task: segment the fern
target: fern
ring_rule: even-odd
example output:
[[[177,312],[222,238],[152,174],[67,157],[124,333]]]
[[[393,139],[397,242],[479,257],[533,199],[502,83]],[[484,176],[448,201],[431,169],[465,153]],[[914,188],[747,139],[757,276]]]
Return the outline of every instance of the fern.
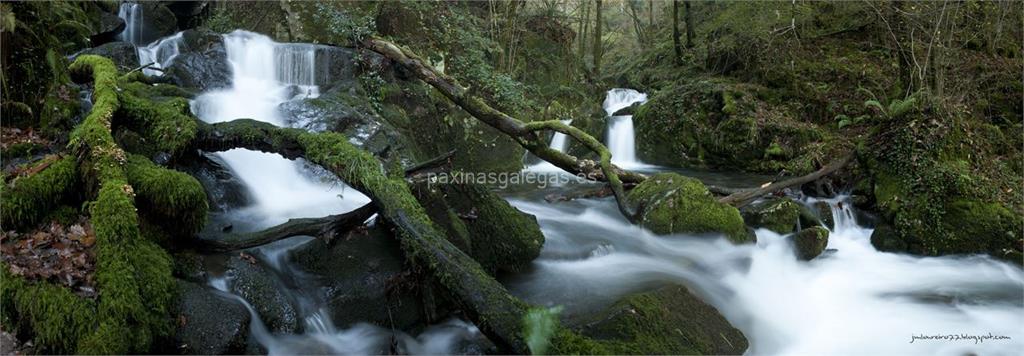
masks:
[[[898,118],[916,109],[916,96],[913,95],[908,98],[904,100],[895,99],[891,102],[889,106],[888,113],[889,117],[894,118]]]

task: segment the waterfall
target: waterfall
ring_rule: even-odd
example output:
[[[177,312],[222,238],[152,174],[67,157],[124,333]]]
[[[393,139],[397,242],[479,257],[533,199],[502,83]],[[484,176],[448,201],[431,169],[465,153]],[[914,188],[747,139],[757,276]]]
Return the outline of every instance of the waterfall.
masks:
[[[638,102],[643,104],[647,99],[647,95],[632,89],[616,88],[608,91],[603,107],[608,116],[608,137],[607,144],[612,156],[612,162],[625,168],[643,166],[636,157],[635,148],[635,134],[633,124],[632,115],[613,116],[615,112]]]
[[[315,97],[319,90],[315,82],[314,45],[279,44],[264,35],[238,30],[224,36],[225,49],[232,72],[232,84],[230,88],[208,92],[195,99],[192,104],[193,111],[200,120],[212,123],[244,118],[250,118],[283,127],[286,121],[279,112],[279,105],[289,100]],[[221,157],[235,174],[250,189],[256,205],[238,214],[259,223],[261,227],[283,222],[289,218],[330,215],[353,209],[369,201],[365,196],[345,185],[331,175],[301,160],[292,161],[277,155],[241,149],[236,149],[220,153]]]
[[[180,45],[183,39],[183,32],[179,32],[171,36],[155,41],[147,46],[137,47],[137,52],[139,59],[139,65],[154,64],[142,70],[145,75],[160,75],[163,73],[157,69],[166,69],[180,53]]]
[[[550,145],[550,148],[554,149],[560,152],[566,152],[568,143],[567,135],[556,131],[552,137]],[[562,120],[562,124],[570,125],[573,120]]]
[[[119,40],[131,43],[137,46],[144,45],[143,40],[143,10],[141,5],[137,3],[125,2],[121,2],[117,16],[125,22],[126,27],[117,37]]]

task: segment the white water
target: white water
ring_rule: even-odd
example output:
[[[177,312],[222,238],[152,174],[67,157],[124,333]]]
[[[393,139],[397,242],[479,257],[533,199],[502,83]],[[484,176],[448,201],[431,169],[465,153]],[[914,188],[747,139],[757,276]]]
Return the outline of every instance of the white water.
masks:
[[[555,132],[552,137],[549,147],[560,152],[566,152],[568,145],[568,136],[559,132]],[[549,162],[541,160],[539,163],[527,167],[527,171],[538,172],[565,172],[562,169],[555,166]],[[562,123],[567,125],[571,124],[572,120],[562,120]]]
[[[154,64],[142,70],[145,75],[162,75],[162,71],[158,70],[167,68],[180,53],[180,45],[183,38],[182,31],[171,36],[160,39],[146,46],[137,46],[137,52],[139,59],[139,65]]]
[[[712,239],[681,235],[656,236],[623,220],[610,201],[579,201],[554,205],[512,199],[517,208],[537,216],[548,239],[533,271],[510,281],[513,292],[536,304],[565,305],[567,314],[578,315],[634,292],[670,283],[686,285],[716,307],[750,342],[749,354],[779,354],[802,355],[825,354],[1018,354],[1024,347],[1024,273],[1020,268],[983,257],[957,257],[923,258],[876,251],[869,243],[871,229],[857,225],[849,204],[838,205],[842,198],[830,200],[837,225],[829,238],[829,252],[809,262],[798,261],[787,238],[760,228],[756,245],[735,246],[720,238]],[[1010,340],[962,341],[918,340],[911,344],[911,335],[958,334],[1007,336]]]
[[[126,27],[117,37],[119,40],[131,43],[137,46],[143,45],[143,29],[144,23],[142,7],[139,3],[123,2],[119,6],[118,17],[124,20]]]
[[[635,136],[632,115],[612,116],[617,111],[633,104],[646,102],[647,95],[632,89],[616,88],[608,91],[603,107],[608,116],[608,138],[607,145],[612,155],[612,162],[621,167],[628,168],[645,166],[636,158],[635,147]]]
[[[313,60],[313,46],[279,44],[262,35],[239,30],[224,36],[225,46],[232,71],[232,87],[208,92],[196,98],[192,105],[193,111],[201,120],[212,123],[244,118],[249,118],[284,127],[285,121],[279,110],[279,105],[289,100],[316,96],[320,92],[313,80]],[[255,205],[239,212],[249,220],[261,221],[256,227],[271,226],[295,217],[325,216],[353,209],[370,201],[364,195],[348,187],[332,176],[300,160],[288,160],[279,155],[240,149],[234,149],[219,154],[235,174],[250,190],[255,201]]]

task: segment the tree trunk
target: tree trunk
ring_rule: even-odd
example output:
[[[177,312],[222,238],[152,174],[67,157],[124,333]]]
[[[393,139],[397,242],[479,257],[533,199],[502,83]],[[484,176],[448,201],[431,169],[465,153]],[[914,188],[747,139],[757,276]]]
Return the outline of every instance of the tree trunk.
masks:
[[[692,14],[691,3],[689,0],[684,1],[685,11],[686,33],[686,48],[694,48],[693,36],[694,38],[694,31]]]
[[[329,243],[340,232],[347,231],[360,225],[372,216],[378,209],[372,204],[368,204],[353,211],[337,215],[332,215],[320,218],[293,218],[282,224],[260,231],[245,233],[234,233],[207,237],[200,235],[198,241],[198,245],[202,250],[219,252],[232,251],[260,246],[293,236],[312,236],[323,239]]]
[[[603,20],[602,11],[602,0],[595,0],[595,20],[593,36],[594,37],[593,52],[593,72],[595,77],[600,77],[601,58],[603,54],[602,35],[602,24]]]
[[[673,6],[672,19],[673,37],[675,56],[675,61],[678,65],[682,65],[682,50],[681,46],[678,14],[679,10],[679,0],[673,0],[672,8]]]

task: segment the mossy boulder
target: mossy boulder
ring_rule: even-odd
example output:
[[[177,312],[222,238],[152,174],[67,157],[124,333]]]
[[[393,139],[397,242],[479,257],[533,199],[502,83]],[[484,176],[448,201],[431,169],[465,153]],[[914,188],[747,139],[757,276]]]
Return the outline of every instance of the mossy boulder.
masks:
[[[744,335],[734,327],[712,306],[706,303],[683,286],[668,286],[649,292],[627,296],[604,310],[588,318],[581,325],[581,334],[591,338],[601,351],[611,354],[672,354],[691,355],[714,354],[742,354],[748,348],[748,342]],[[596,347],[586,347],[592,350]]]
[[[805,261],[813,259],[821,254],[825,249],[828,243],[829,231],[823,227],[817,226],[813,226],[802,230],[790,236],[794,245],[797,257]]]
[[[629,203],[637,206],[641,225],[657,234],[689,233],[693,234],[714,233],[721,233],[734,243],[751,242],[753,238],[746,228],[742,217],[736,208],[719,202],[699,180],[672,173],[660,173],[652,176],[629,192],[628,197]]]
[[[492,273],[499,271],[519,271],[529,265],[539,254],[544,242],[544,237],[535,217],[520,211],[484,186],[475,184],[432,184],[422,183],[414,186],[413,192],[417,199],[426,209],[432,220],[445,230],[449,240],[480,263],[484,269]]]
[[[787,107],[771,102],[771,89],[749,84],[739,84],[723,79],[700,79],[680,83],[661,89],[652,95],[650,100],[636,109],[633,118],[636,129],[638,158],[646,162],[669,166],[702,166],[760,172],[775,172],[785,169],[792,174],[804,174],[815,170],[813,162],[834,146],[827,132],[812,124],[799,120],[797,114]]]
[[[751,226],[757,228],[765,228],[780,234],[787,234],[795,231],[801,214],[801,205],[788,198],[779,198],[777,199],[770,199],[750,205],[741,210],[742,215],[746,223]]]
[[[249,333],[250,313],[241,302],[225,294],[204,287],[198,284],[179,280],[177,282],[179,297],[173,314],[177,316],[176,330],[174,340],[175,352],[186,354],[239,354],[244,353]]]

